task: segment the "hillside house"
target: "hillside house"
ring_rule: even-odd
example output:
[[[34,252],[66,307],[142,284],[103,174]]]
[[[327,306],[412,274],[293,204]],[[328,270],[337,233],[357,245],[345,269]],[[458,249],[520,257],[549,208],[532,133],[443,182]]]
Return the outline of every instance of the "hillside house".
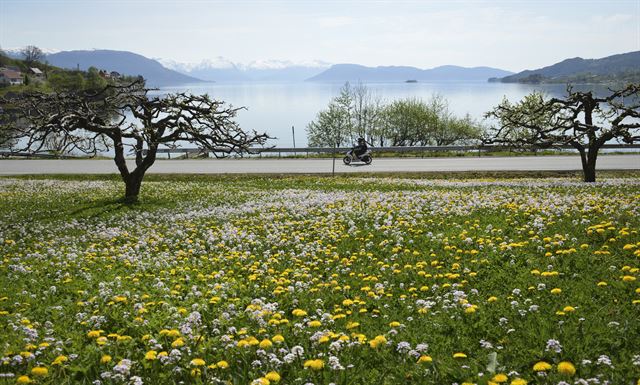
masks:
[[[30,68],[29,73],[38,78],[42,78],[44,75],[44,73],[38,68]]]
[[[5,68],[0,68],[0,83],[7,83],[11,85],[18,85],[23,84],[24,81],[22,73],[19,71],[14,70]]]
[[[99,76],[105,79],[109,79],[111,76],[109,72],[105,70],[100,70],[99,72]]]

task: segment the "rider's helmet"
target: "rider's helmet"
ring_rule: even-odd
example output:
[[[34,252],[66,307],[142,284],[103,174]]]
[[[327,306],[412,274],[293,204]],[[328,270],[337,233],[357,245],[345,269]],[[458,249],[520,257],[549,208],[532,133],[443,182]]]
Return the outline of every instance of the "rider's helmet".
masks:
[[[361,137],[360,136],[357,140],[359,144],[363,144],[365,141],[365,139]]]

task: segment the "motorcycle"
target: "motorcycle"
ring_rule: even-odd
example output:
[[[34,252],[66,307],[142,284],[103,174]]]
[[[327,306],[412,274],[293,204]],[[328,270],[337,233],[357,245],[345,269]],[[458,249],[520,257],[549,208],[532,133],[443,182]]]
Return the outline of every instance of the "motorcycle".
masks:
[[[344,156],[343,161],[345,165],[349,165],[353,162],[362,162],[368,165],[372,163],[372,159],[371,152],[368,148],[365,153],[359,156],[360,157],[356,156],[353,149],[352,149],[347,152],[345,158]]]

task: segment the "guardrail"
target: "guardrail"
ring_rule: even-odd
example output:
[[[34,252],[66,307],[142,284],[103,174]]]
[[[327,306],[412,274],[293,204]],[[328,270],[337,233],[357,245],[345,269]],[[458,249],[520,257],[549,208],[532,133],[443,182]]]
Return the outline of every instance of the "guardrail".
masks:
[[[402,153],[418,153],[423,157],[426,153],[451,152],[477,152],[478,154],[505,151],[512,151],[522,148],[517,148],[512,146],[496,145],[458,145],[456,146],[400,146],[370,147],[372,152]],[[336,148],[330,147],[273,147],[269,148],[252,148],[245,153],[260,156],[263,154],[278,154],[278,157],[282,157],[282,154],[291,154],[295,155],[302,154],[309,156],[309,154],[318,154],[343,153],[351,149],[348,147],[340,147]],[[212,151],[207,149],[193,148],[161,148],[156,151],[160,154],[167,154],[168,158],[171,159],[171,154],[183,154],[187,159],[190,155],[203,156],[216,151],[215,149]],[[0,150],[0,157],[21,157],[44,158],[65,158],[71,156],[63,156],[41,152],[35,153],[6,151]],[[601,149],[626,149],[640,149],[640,144],[605,144]],[[550,149],[565,149],[574,150],[572,146],[567,145],[565,146],[555,146]],[[528,149],[536,151],[545,150],[550,148],[534,147],[528,147]],[[221,152],[225,149],[221,148],[217,152]],[[143,150],[143,154],[146,155],[147,150]]]
[[[67,157],[69,156],[59,156],[54,154],[44,153],[38,153],[20,152],[4,151],[0,151],[0,157],[14,157],[37,158],[44,158],[51,159],[56,158]]]
[[[512,146],[496,145],[458,145],[456,146],[400,146],[370,147],[372,152],[406,153],[420,153],[423,157],[425,153],[434,152],[470,152],[487,153],[505,151],[512,151],[522,148],[517,148]],[[261,156],[264,154],[277,154],[279,158],[284,154],[290,154],[297,155],[298,153],[307,155],[311,154],[334,153],[332,152],[343,153],[351,149],[350,147],[304,147],[300,148],[290,147],[273,147],[271,148],[252,148],[246,153]],[[216,152],[205,149],[195,148],[177,148],[173,149],[158,149],[157,153],[167,153],[169,160],[172,154],[183,154],[187,158],[193,154],[202,156],[209,153]],[[601,149],[640,149],[640,144],[626,145],[628,144],[605,144]],[[568,145],[563,146],[555,146],[550,149],[565,149],[574,150],[574,147]],[[533,146],[527,148],[535,151],[546,150],[550,148],[545,148]],[[143,150],[143,154],[146,154],[146,150]]]

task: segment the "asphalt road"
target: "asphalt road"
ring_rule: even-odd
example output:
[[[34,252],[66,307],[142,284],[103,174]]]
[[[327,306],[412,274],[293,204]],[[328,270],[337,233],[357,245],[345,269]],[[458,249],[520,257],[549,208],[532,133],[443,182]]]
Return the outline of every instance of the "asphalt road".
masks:
[[[581,170],[580,158],[576,156],[540,156],[536,157],[475,157],[453,158],[375,158],[371,165],[357,165],[345,166],[340,159],[336,160],[335,167],[337,173],[366,172],[417,172],[460,171],[530,171],[551,170],[556,171]],[[242,174],[265,173],[269,174],[286,173],[330,173],[332,169],[332,159],[209,159],[187,160],[157,160],[148,173],[197,173],[214,174],[235,173]],[[112,160],[69,159],[71,160],[2,159],[0,163],[0,175],[41,174],[100,174],[117,173],[117,168]],[[598,158],[597,170],[623,170],[640,169],[640,155],[603,155]]]

